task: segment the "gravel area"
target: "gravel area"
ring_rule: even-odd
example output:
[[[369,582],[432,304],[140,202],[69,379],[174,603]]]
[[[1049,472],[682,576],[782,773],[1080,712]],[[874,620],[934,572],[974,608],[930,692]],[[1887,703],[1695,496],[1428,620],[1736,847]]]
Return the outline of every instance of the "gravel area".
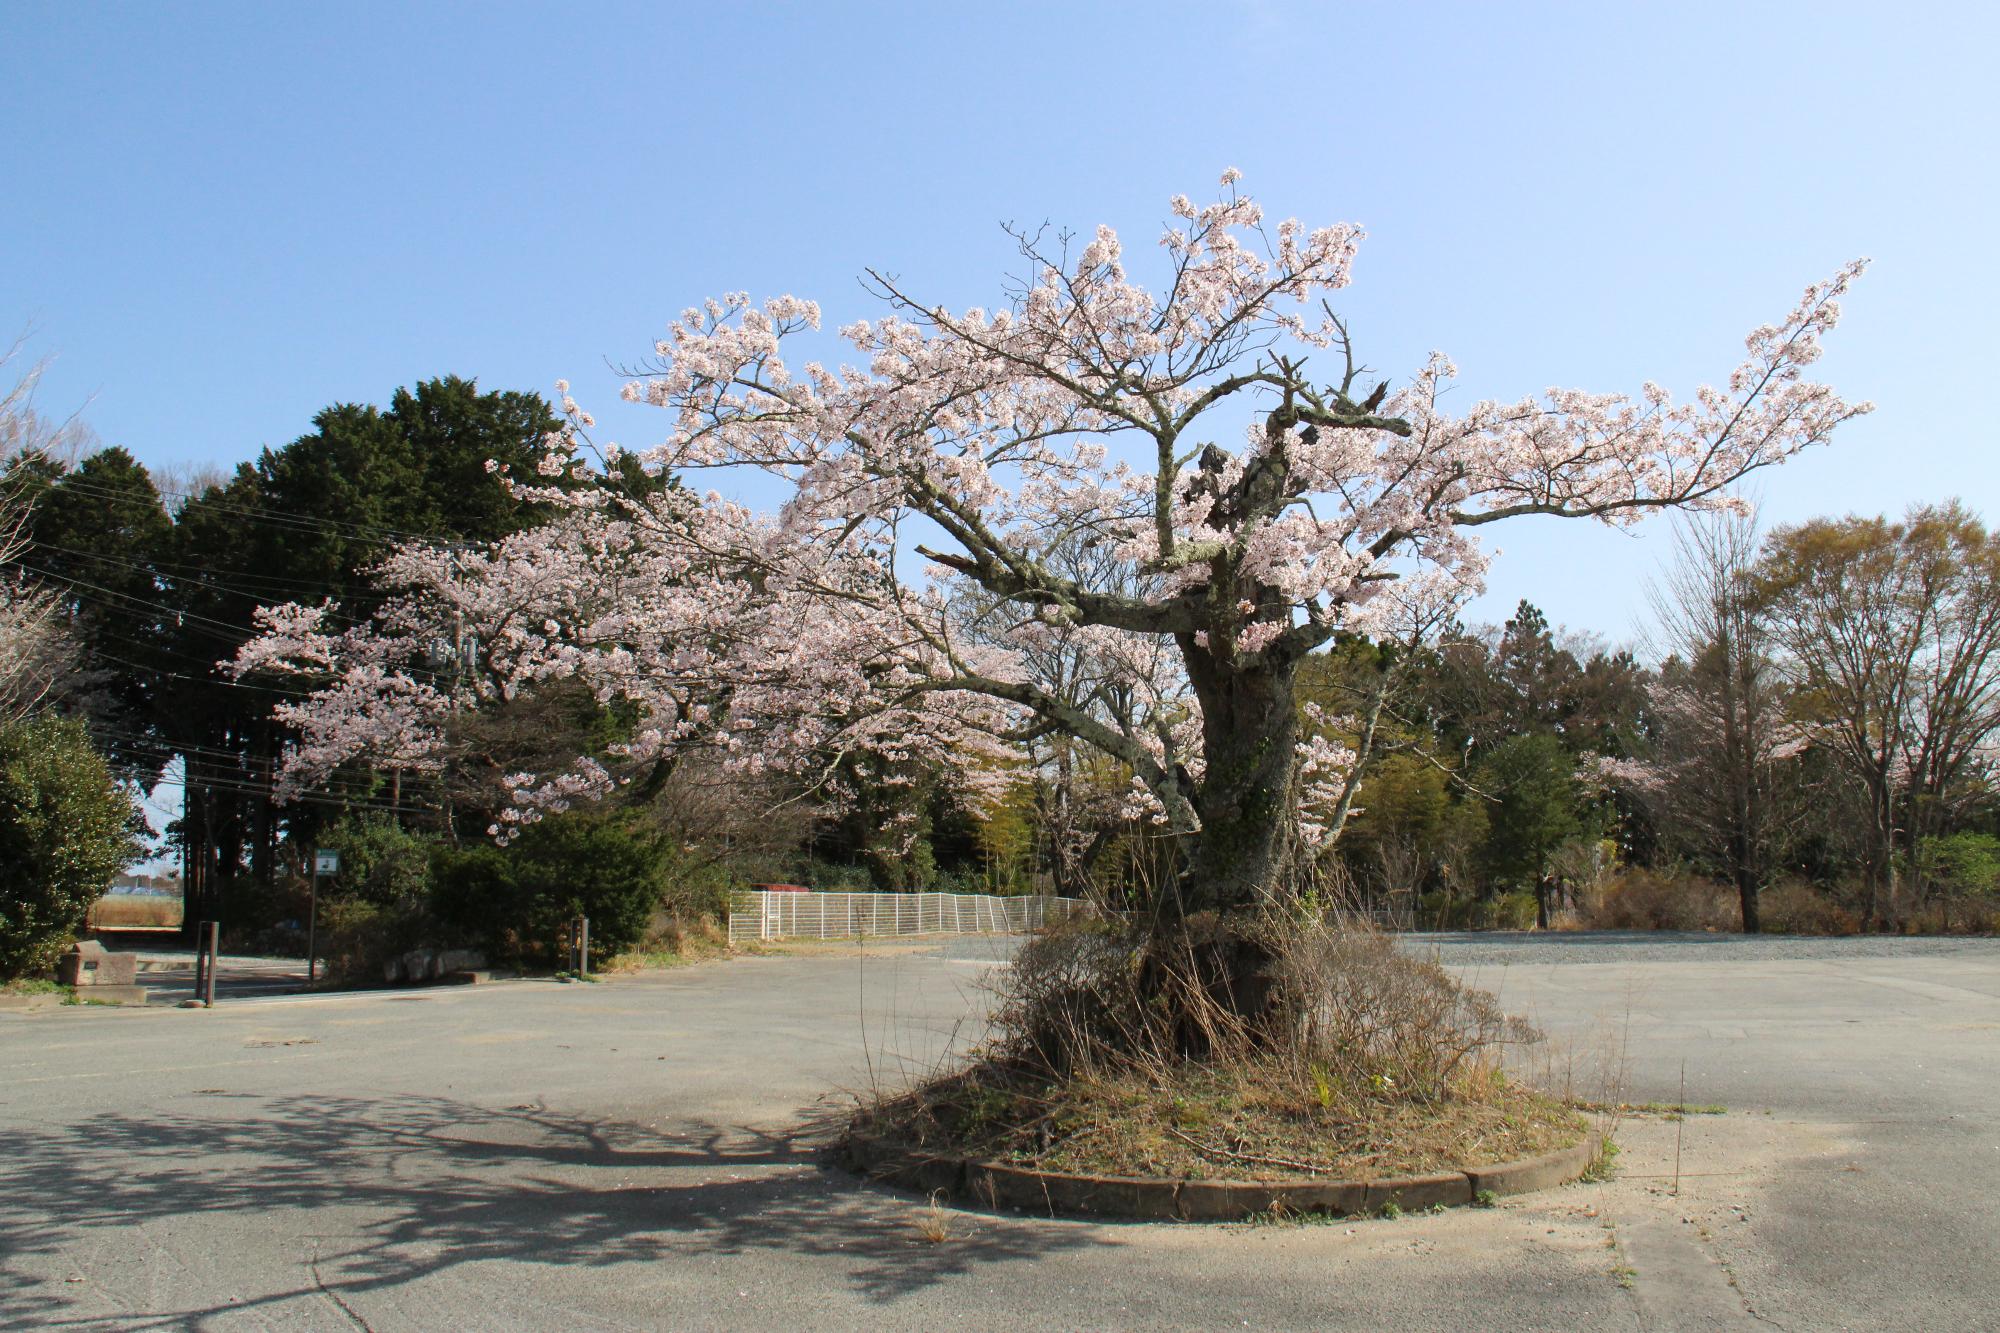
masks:
[[[1605,931],[1548,933],[1520,932],[1465,932],[1411,933],[1400,938],[1404,948],[1434,957],[1448,966],[1536,965],[1730,961],[1759,962],[1934,957],[2000,958],[2000,937],[1906,937],[1884,936],[1828,937],[1773,935],[1747,936],[1689,932]]]

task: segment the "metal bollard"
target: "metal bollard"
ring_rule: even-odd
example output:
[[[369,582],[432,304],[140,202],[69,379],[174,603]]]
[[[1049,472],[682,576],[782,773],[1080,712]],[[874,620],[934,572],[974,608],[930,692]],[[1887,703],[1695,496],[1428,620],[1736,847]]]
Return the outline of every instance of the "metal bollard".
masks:
[[[205,970],[203,999],[205,1007],[213,1008],[215,996],[215,974],[217,969],[219,950],[219,922],[210,921],[205,924],[208,962]]]

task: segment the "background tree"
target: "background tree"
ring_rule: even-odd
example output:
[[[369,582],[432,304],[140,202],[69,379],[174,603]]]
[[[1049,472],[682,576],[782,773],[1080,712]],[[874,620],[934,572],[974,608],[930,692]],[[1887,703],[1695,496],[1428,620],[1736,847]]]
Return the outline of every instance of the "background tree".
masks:
[[[461,935],[502,956],[516,956],[552,941],[561,927],[581,916],[589,917],[593,951],[611,956],[637,945],[663,895],[670,852],[662,839],[634,827],[627,812],[608,810],[577,811],[541,822],[505,850],[488,845],[439,852],[437,910]]]
[[[18,371],[0,398],[0,723],[23,719],[54,699],[75,690],[80,672],[75,641],[57,593],[19,567],[30,548],[35,507],[60,467],[57,457],[79,438],[72,426],[52,426],[34,413],[33,396],[42,366],[32,365]],[[19,362],[23,340],[0,351],[0,372],[11,371]]]
[[[1912,831],[1934,829],[1983,751],[1996,721],[1996,635],[2000,633],[2000,546],[1971,515],[1956,503],[1915,507],[1900,524],[1877,518],[1822,519],[1774,531],[1757,568],[1756,591],[1790,676],[1798,716],[1858,790],[1866,807],[1867,921],[1894,925],[1899,919],[1898,866],[1912,848]]]
[[[1574,759],[1553,733],[1539,732],[1511,737],[1497,744],[1478,768],[1480,787],[1491,794],[1485,855],[1490,874],[1498,883],[1536,895],[1538,926],[1549,926],[1551,868],[1559,848],[1591,833],[1581,814],[1584,804]]]
[[[58,596],[12,565],[28,548],[29,507],[21,488],[12,485],[7,476],[0,476],[0,724],[22,720],[59,696],[78,671],[77,651]]]
[[[214,910],[239,879],[268,897],[281,834],[287,827],[308,840],[323,817],[351,806],[398,811],[445,806],[434,791],[418,802],[403,786],[409,775],[393,765],[329,772],[312,798],[281,813],[272,798],[282,754],[296,739],[272,713],[272,703],[291,696],[290,687],[266,679],[234,679],[215,668],[255,635],[256,608],[270,602],[341,600],[361,617],[378,601],[365,572],[399,544],[418,539],[445,544],[491,541],[547,516],[509,493],[487,464],[517,465],[537,456],[544,436],[558,424],[545,401],[532,394],[481,391],[469,380],[448,376],[395,392],[388,409],[350,403],[331,406],[315,416],[313,432],[239,467],[226,483],[188,498],[176,518],[172,553],[161,571],[169,605],[164,648],[176,669],[161,704],[163,745],[185,765],[186,805],[179,832],[187,849],[189,920]],[[448,625],[433,645],[427,672],[445,665],[456,642]]]
[[[44,454],[27,468],[37,491],[21,569],[62,601],[74,634],[91,663],[87,687],[72,701],[120,772],[143,784],[158,780],[167,759],[159,726],[164,693],[177,668],[204,664],[169,657],[170,608],[163,600],[163,571],[173,539],[172,519],[147,470],[122,446],[91,452],[73,467],[61,469]]]
[[[1652,704],[1654,750],[1644,789],[1651,797],[1670,846],[1725,877],[1737,890],[1743,931],[1759,931],[1758,899],[1787,852],[1792,824],[1802,811],[1797,798],[1804,733],[1787,717],[1788,693],[1770,642],[1772,632],[1751,586],[1758,546],[1755,524],[1746,516],[1727,515],[1683,523],[1676,532],[1675,564],[1650,593],[1664,662]]]

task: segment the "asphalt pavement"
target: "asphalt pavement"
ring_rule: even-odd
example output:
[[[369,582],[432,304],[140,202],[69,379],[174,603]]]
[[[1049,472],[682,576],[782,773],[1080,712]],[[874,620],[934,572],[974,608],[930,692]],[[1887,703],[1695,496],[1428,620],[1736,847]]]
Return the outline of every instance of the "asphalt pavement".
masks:
[[[820,1167],[818,1137],[856,1092],[918,1075],[976,1038],[985,989],[1009,947],[999,939],[802,949],[577,986],[532,982],[365,994],[237,999],[207,1011],[69,1009],[0,1019],[0,1327],[287,1329],[1309,1327],[1951,1329],[2000,1327],[1994,1198],[2000,1198],[2000,954],[1996,942],[1799,942],[1611,936],[1412,939],[1549,1031],[1530,1061],[1541,1079],[1614,1102],[1686,1101],[1727,1107],[1718,1115],[1621,1117],[1619,1178],[1443,1215],[1314,1226],[1104,1224],[943,1210]]]

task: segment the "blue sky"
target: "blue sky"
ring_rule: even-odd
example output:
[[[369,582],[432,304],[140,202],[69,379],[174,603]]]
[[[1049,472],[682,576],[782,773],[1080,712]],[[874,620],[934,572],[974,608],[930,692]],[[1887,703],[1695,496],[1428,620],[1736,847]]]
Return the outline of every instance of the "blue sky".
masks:
[[[1759,486],[1773,520],[1955,496],[2000,519],[1989,403],[2000,283],[1991,254],[2000,146],[1988,64],[2000,27],[1992,6],[1351,4],[486,6],[8,4],[0,7],[0,332],[34,326],[33,352],[56,356],[40,400],[153,463],[233,462],[295,437],[329,401],[384,401],[395,386],[446,372],[543,392],[564,375],[621,444],[650,443],[664,419],[617,404],[609,362],[640,357],[680,307],[728,288],[818,298],[833,323],[873,312],[853,279],[876,264],[944,304],[993,304],[1011,253],[999,220],[1113,226],[1150,243],[1172,192],[1206,193],[1229,164],[1275,215],[1369,227],[1347,309],[1369,363],[1400,377],[1437,346],[1458,360],[1468,398],[1562,385],[1630,390],[1650,376],[1682,392],[1728,373],[1751,326],[1782,316],[1803,286],[1857,254],[1875,257],[1822,364],[1823,376],[1879,412]],[[1638,537],[1547,522],[1506,532],[1479,615],[1498,620],[1524,595],[1568,625],[1629,637],[1667,532],[1657,523]]]

